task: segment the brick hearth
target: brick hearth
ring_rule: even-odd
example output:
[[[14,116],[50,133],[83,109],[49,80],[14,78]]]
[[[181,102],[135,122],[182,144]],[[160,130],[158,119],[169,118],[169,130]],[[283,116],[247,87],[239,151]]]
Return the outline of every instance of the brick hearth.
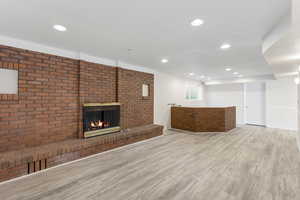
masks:
[[[119,133],[115,133],[92,138],[86,140],[82,139],[73,139],[60,142],[56,143],[49,144],[17,151],[13,151],[5,153],[0,153],[0,181],[2,181],[19,176],[28,174],[28,163],[32,163],[33,161],[46,160],[46,164],[47,168],[51,167],[70,161],[112,149],[118,147],[133,143],[161,135],[163,127],[156,125],[146,125],[148,126],[139,127],[124,131]],[[36,171],[40,171],[37,168]]]

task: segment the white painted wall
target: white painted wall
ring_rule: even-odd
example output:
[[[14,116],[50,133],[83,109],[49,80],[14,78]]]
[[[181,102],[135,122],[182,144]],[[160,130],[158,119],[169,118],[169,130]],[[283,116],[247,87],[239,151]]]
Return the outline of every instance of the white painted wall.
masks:
[[[266,126],[268,127],[285,129],[294,130],[298,130],[298,91],[297,86],[294,82],[293,76],[288,78],[283,78],[273,81],[267,81],[266,84]]]
[[[224,84],[222,85],[214,85],[206,86],[205,90],[207,107],[208,106],[236,106],[237,110],[236,117],[237,115],[237,124],[243,124],[245,123],[244,116],[244,85],[242,84]]]
[[[298,130],[298,90],[293,77],[280,78],[282,79],[266,81],[266,126],[272,128],[276,128],[292,130]],[[208,106],[237,106],[237,124],[245,124],[244,95],[244,84],[225,84],[223,85],[216,85],[206,86],[206,102]]]
[[[204,88],[200,82],[187,80],[188,79],[179,78],[174,76],[159,72],[155,73],[155,74],[155,82],[154,86],[155,90],[154,110],[155,108],[154,122],[157,124],[164,125],[165,128],[170,128],[170,118],[171,120],[170,111],[170,106],[167,104],[173,103],[184,106],[205,106],[205,102],[204,99],[195,101],[191,100],[185,100],[185,92],[187,87],[192,84],[194,85],[198,85]],[[205,91],[202,92],[205,93]]]

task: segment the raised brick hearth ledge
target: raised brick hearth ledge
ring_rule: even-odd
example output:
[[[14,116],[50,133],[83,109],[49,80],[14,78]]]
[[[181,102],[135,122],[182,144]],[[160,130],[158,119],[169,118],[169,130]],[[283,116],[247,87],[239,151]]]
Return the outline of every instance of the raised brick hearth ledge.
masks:
[[[133,143],[164,134],[163,133],[163,127],[158,125],[148,125],[146,126],[129,129],[125,131],[115,133],[96,137],[88,139],[73,139],[51,144],[44,145],[36,147],[24,149],[23,150],[6,152],[0,154],[0,181],[8,180],[9,179],[28,174],[28,167],[35,161],[35,165],[39,165],[41,159],[44,165],[45,158],[47,168],[70,161],[112,149],[118,147]]]

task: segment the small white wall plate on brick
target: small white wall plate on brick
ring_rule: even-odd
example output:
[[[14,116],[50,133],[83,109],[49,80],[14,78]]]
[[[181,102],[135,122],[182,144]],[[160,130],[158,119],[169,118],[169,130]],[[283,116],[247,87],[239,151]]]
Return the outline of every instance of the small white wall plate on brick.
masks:
[[[149,85],[145,84],[143,84],[142,89],[142,96],[145,97],[149,97],[150,94],[149,89]]]
[[[16,70],[0,69],[0,94],[18,94],[18,71]]]

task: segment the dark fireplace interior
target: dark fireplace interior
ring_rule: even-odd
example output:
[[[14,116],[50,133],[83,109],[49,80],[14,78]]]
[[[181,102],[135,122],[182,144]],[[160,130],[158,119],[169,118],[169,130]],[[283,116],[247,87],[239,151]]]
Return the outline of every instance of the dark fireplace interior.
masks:
[[[120,126],[120,105],[112,105],[106,106],[85,106],[83,110],[83,126],[84,132],[96,131],[97,130],[107,129]]]

